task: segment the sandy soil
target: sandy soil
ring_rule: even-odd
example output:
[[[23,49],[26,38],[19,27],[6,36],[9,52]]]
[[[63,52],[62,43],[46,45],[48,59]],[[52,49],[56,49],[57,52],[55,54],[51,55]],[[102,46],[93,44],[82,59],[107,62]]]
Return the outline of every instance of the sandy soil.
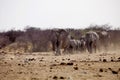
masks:
[[[108,53],[95,53],[91,54],[85,53],[81,53],[75,52],[74,54],[70,54],[58,56],[54,56],[52,52],[38,52],[40,53],[24,54],[7,54],[1,53],[0,56],[0,80],[120,80],[120,53],[112,53],[114,52]]]

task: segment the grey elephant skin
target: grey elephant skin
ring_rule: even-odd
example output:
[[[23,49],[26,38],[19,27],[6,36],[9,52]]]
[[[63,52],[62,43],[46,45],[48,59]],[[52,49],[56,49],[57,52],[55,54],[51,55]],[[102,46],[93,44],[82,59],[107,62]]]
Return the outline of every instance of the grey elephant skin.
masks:
[[[97,45],[98,47],[99,36],[96,32],[92,31],[90,31],[86,33],[85,36],[86,43],[86,47],[89,53],[93,53],[93,50],[96,54]]]
[[[55,51],[55,55],[61,55],[61,49],[65,49],[64,50],[68,47],[69,38],[69,34],[66,30],[62,29],[58,29],[56,30],[52,30],[51,33],[51,40],[53,48],[53,51]]]

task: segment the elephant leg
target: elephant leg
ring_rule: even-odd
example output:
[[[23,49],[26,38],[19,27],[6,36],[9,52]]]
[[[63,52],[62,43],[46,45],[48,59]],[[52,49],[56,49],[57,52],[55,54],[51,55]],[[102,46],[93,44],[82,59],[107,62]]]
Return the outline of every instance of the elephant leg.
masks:
[[[55,55],[57,54],[57,48],[55,43],[52,44],[53,48],[52,49]]]
[[[96,50],[94,50],[96,54],[97,48],[97,43],[94,43],[94,48]]]
[[[94,44],[94,49],[95,53],[98,51],[96,50],[100,51],[99,47],[99,43],[96,41]]]
[[[95,44],[95,46],[95,52],[96,54],[96,50],[97,48]]]
[[[75,47],[71,45],[70,48],[70,53],[73,53],[75,51]]]
[[[55,51],[56,47],[55,48],[55,43],[53,43],[52,46],[52,50]]]
[[[62,43],[63,42],[59,41],[57,43],[57,55],[61,55],[61,51]]]
[[[60,55],[61,53],[60,48],[58,48],[57,51],[57,55]]]
[[[80,51],[83,52],[85,51],[85,46],[82,44],[80,47]]]
[[[92,53],[93,49],[93,43],[91,42],[90,41],[89,52]]]
[[[99,52],[101,50],[100,43],[101,42],[97,42],[96,44],[96,48]]]
[[[68,53],[69,47],[70,46],[66,46],[64,49],[63,53],[66,54],[64,53]]]
[[[71,44],[69,48],[69,53],[72,53],[73,51],[73,46]]]
[[[88,52],[90,53],[90,43],[88,43],[86,44]]]
[[[60,47],[57,47],[55,55],[57,56],[61,54]]]
[[[78,44],[77,49],[79,52],[80,47]]]
[[[60,53],[59,46],[59,42],[58,41],[55,43],[53,43],[53,50],[55,51],[55,55],[58,56]]]
[[[52,42],[52,49],[55,55],[57,55],[58,51],[57,50],[57,43],[56,42]]]
[[[57,47],[55,51],[55,55],[57,56],[61,54],[60,50],[61,49]]]

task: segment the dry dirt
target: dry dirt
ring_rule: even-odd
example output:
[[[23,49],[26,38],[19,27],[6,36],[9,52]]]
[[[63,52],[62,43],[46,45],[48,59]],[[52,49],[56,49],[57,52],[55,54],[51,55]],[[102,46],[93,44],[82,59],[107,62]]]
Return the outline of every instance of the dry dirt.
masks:
[[[5,54],[4,52],[0,54],[0,80],[120,80],[120,53],[109,52],[105,53],[94,53],[92,54],[75,52],[74,54],[69,54],[58,56],[54,56],[52,52],[43,52],[28,54]]]

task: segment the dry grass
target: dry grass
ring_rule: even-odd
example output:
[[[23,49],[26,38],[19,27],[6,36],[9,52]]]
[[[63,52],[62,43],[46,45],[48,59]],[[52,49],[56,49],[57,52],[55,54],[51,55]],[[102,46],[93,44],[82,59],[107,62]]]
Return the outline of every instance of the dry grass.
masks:
[[[59,56],[55,56],[54,57],[53,52],[37,52],[39,53],[25,54],[4,54],[5,53],[0,54],[0,80],[120,80],[120,72],[119,72],[116,74],[112,73],[112,72],[109,68],[113,69],[112,70],[117,72],[120,67],[120,60],[117,58],[120,58],[120,54],[116,52],[96,53],[90,54],[86,53],[82,53],[76,52],[78,53],[63,55]],[[105,59],[106,61],[103,60]]]

